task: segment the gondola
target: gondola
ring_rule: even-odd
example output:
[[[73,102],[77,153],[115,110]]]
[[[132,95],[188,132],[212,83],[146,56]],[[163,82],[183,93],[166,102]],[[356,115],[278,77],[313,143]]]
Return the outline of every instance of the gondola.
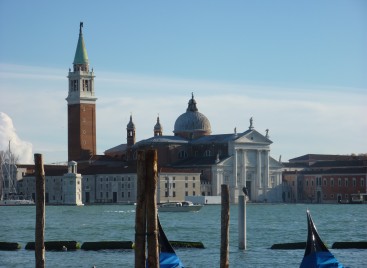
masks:
[[[184,268],[184,267],[182,263],[176,254],[173,248],[167,238],[163,230],[159,220],[159,217],[157,215],[157,219],[159,231],[158,235],[159,243],[159,258],[160,268]],[[146,267],[149,268],[148,264],[148,260],[146,263]]]
[[[169,242],[163,230],[159,220],[159,217],[157,217],[158,224],[159,230],[159,240],[160,252],[159,256],[160,266],[162,268],[184,268],[183,264],[182,263],[176,254],[173,248]]]
[[[308,232],[306,247],[304,256],[300,266],[300,268],[345,268],[331,253],[327,248],[323,242],[318,234],[315,226],[312,220],[309,210],[307,210],[307,214]]]

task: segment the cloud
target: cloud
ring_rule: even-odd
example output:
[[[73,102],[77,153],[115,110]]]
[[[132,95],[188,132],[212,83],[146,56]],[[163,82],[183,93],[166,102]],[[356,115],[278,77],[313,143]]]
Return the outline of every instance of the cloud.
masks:
[[[18,159],[18,163],[25,164],[29,164],[33,163],[32,144],[19,138],[14,127],[12,120],[6,113],[0,112],[0,151],[7,151],[9,148],[9,140],[10,142],[10,147],[11,151]]]

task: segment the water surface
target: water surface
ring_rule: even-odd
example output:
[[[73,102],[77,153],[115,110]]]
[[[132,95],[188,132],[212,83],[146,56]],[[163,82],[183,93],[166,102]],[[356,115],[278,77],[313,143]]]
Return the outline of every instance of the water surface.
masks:
[[[299,267],[305,250],[269,250],[274,243],[301,242],[307,240],[306,209],[309,208],[319,233],[324,242],[330,247],[335,241],[367,241],[367,205],[312,205],[294,204],[290,205],[280,204],[247,204],[247,251],[238,250],[238,213],[236,204],[230,207],[230,267]],[[113,205],[79,207],[65,206],[46,206],[46,221],[45,240],[75,240],[79,242],[118,240],[134,241],[135,211],[135,206]],[[169,240],[194,241],[200,241],[204,243],[206,249],[175,249],[177,253],[186,267],[219,267],[220,253],[220,219],[221,207],[217,205],[208,205],[196,213],[160,213],[160,220]],[[0,207],[0,241],[13,242],[18,242],[22,244],[22,249],[18,251],[0,251],[0,267],[35,267],[34,251],[23,250],[26,243],[34,240],[35,212],[35,207]],[[134,267],[134,251],[128,250],[86,251],[79,250],[64,252],[46,252],[46,267],[119,267]],[[367,250],[347,249],[349,250],[331,250],[335,257],[346,266],[359,268],[366,267]]]

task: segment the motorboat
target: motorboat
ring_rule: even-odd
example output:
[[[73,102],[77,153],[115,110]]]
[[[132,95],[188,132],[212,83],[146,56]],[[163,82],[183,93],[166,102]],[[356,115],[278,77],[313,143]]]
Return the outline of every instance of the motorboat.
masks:
[[[190,201],[184,201],[182,202],[169,202],[158,205],[158,212],[196,212],[200,210],[203,206],[204,205],[196,204],[195,204]]]

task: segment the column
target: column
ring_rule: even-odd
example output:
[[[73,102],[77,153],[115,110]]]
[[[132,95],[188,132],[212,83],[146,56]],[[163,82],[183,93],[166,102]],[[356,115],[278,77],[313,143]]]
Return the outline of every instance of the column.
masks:
[[[247,153],[245,149],[242,150],[243,154],[243,175],[244,173],[243,177],[243,181],[245,188],[246,186],[247,176],[247,172],[246,165],[247,157],[246,153]]]
[[[235,149],[234,158],[233,165],[234,163],[233,174],[233,180],[234,180],[232,185],[230,186],[237,188],[237,171],[238,155],[238,151],[239,150]]]
[[[261,175],[261,150],[257,150],[257,176],[259,188],[263,187],[263,185]]]
[[[270,187],[269,182],[269,150],[266,150],[265,153],[265,185],[268,189]]]

